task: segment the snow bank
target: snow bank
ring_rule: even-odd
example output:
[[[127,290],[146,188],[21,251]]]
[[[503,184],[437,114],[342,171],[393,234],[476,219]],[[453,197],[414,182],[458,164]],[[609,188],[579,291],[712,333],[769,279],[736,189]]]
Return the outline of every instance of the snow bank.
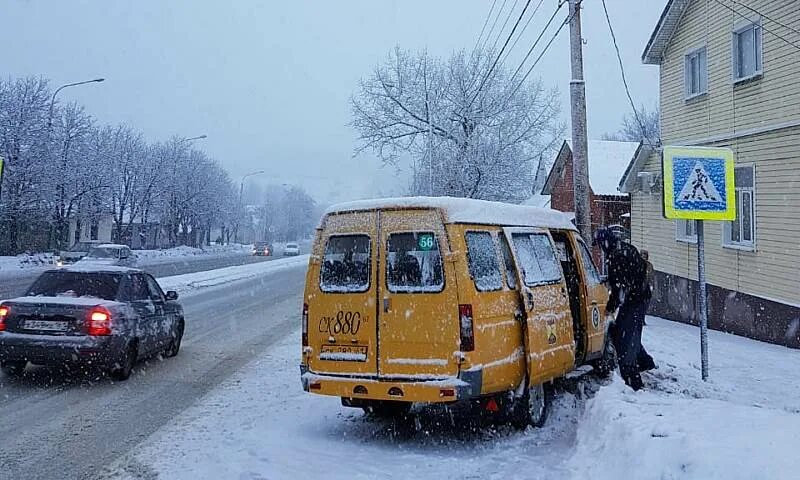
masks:
[[[573,466],[573,478],[615,479],[620,478],[655,479],[686,478],[719,479],[794,478],[800,470],[800,457],[795,452],[800,440],[800,351],[754,341],[718,332],[710,332],[710,382],[700,381],[698,328],[651,318],[645,328],[645,344],[659,365],[659,370],[644,375],[646,389],[633,393],[618,376],[589,401],[578,428],[576,448],[569,463]]]
[[[16,273],[24,275],[36,270],[43,270],[55,266],[55,256],[51,253],[38,253],[34,254],[22,254],[15,256],[0,256],[0,273],[3,277],[12,276]]]
[[[159,278],[158,282],[163,290],[174,290],[184,295],[198,293],[206,289],[277,272],[284,270],[308,265],[309,255],[300,255],[295,257],[283,258],[270,261],[228,267],[212,270]]]
[[[144,266],[171,262],[182,259],[202,257],[215,258],[220,258],[232,256],[249,255],[251,252],[252,245],[229,244],[231,245],[215,245],[205,246],[202,248],[183,246],[159,250],[135,250],[134,252],[138,259],[138,266]]]

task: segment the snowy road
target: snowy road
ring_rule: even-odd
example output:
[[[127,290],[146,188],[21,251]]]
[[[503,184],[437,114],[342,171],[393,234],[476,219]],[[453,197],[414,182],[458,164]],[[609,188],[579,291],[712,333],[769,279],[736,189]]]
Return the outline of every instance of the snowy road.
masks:
[[[173,359],[140,364],[129,381],[118,383],[85,375],[72,375],[38,366],[20,380],[0,376],[0,436],[3,446],[0,450],[0,478],[27,479],[71,479],[94,478],[100,469],[130,451],[151,434],[172,420],[254,358],[259,357],[270,345],[285,338],[297,326],[305,267],[284,270],[257,279],[237,282],[182,299],[187,319],[186,335],[180,355]]]

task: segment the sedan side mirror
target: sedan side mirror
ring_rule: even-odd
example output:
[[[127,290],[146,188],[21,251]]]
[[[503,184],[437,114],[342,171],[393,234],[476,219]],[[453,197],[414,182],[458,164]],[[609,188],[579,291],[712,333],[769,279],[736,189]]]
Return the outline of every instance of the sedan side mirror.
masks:
[[[167,301],[172,301],[177,300],[179,296],[177,291],[167,291],[165,295]]]

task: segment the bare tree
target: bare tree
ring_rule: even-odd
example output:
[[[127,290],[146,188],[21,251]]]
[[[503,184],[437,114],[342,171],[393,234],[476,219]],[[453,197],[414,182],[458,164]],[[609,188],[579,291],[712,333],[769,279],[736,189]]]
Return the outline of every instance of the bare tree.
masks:
[[[618,131],[603,135],[603,140],[631,141],[636,142],[643,141],[648,144],[657,145],[661,144],[660,125],[660,112],[658,108],[649,109],[641,104],[636,113],[632,112],[624,116],[621,127]]]
[[[411,194],[445,195],[507,201],[521,201],[529,196],[536,164],[542,154],[552,150],[563,134],[564,126],[558,119],[559,112],[558,95],[556,89],[546,89],[538,79],[524,81],[501,65],[490,71],[495,55],[492,51],[458,52],[445,62],[431,57],[425,52],[413,53],[396,48],[385,62],[377,67],[369,78],[361,81],[359,92],[351,98],[353,118],[352,124],[358,132],[360,144],[356,151],[373,150],[386,163],[394,163],[401,154],[413,159]]]

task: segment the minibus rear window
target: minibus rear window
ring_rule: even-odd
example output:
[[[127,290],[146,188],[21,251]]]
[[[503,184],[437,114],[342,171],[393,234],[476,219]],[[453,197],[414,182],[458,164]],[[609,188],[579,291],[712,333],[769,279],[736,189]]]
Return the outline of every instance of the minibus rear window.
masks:
[[[561,280],[561,271],[550,241],[548,236],[544,234],[513,233],[511,238],[517,253],[517,257],[524,281],[527,286],[532,286],[545,283],[554,283]]]
[[[387,243],[387,283],[390,291],[403,293],[418,292],[432,293],[441,291],[444,286],[443,271],[438,239],[433,232],[409,232],[390,234]]]
[[[370,238],[366,235],[342,235],[329,237],[326,246],[320,276],[320,287],[322,291],[338,293],[353,292],[366,292],[370,286],[371,253]]]

